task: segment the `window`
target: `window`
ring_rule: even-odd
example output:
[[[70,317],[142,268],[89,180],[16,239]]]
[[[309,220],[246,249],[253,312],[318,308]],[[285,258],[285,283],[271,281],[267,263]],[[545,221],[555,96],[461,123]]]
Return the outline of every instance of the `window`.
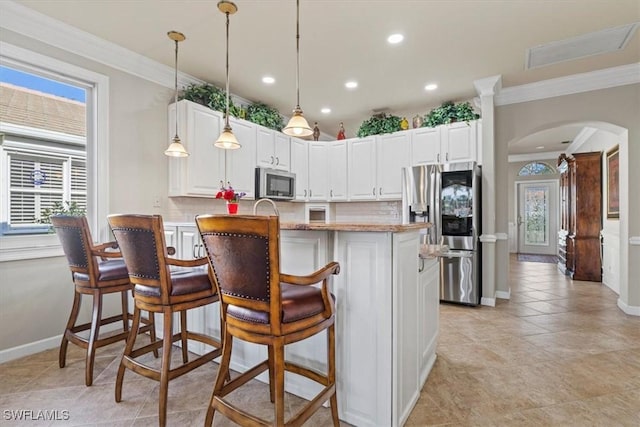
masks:
[[[2,164],[6,166],[8,187],[5,191],[6,199],[2,204],[5,208],[0,213],[0,234],[23,234],[48,233],[48,226],[39,225],[44,209],[51,209],[57,203],[74,202],[86,210],[87,206],[86,130],[85,90],[81,88],[63,83],[31,73],[0,65],[0,104],[3,108],[2,120],[6,133],[1,147]]]
[[[556,174],[557,172],[555,169],[545,163],[539,162],[531,162],[522,167],[518,173],[519,176],[548,175],[546,174]]]
[[[106,217],[108,210],[108,77],[47,56],[0,41],[0,88],[3,92],[2,97],[0,128],[0,170],[2,174],[0,189],[0,261],[18,260],[63,255],[56,235],[48,233],[48,227],[37,222],[44,209],[49,208],[56,202],[72,201],[85,208],[95,240],[106,240],[108,236]],[[5,95],[11,91],[11,97],[22,97],[24,118],[9,109],[21,103],[11,104]],[[40,103],[40,114],[37,120],[28,114],[29,108],[24,107],[24,102]],[[26,76],[31,79],[31,85],[26,85],[15,79]],[[60,86],[66,92],[60,93]]]

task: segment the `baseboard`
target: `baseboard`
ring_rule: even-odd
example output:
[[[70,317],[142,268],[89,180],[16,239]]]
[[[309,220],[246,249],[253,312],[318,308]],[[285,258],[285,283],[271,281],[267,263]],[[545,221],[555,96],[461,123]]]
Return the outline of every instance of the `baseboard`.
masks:
[[[4,363],[13,360],[54,348],[59,346],[63,335],[59,335],[53,337],[47,338],[37,341],[6,349],[0,351],[0,363]]]
[[[629,315],[638,316],[640,316],[640,306],[630,306],[625,303],[620,299],[618,299],[617,302],[618,307],[625,313]]]
[[[494,298],[481,297],[481,305],[495,307],[496,301],[496,299]]]
[[[62,338],[62,334],[51,337],[3,350],[0,350],[0,363],[6,362],[54,348],[59,347]],[[114,323],[102,326],[100,329],[100,334],[121,329],[121,322],[114,322]]]
[[[503,299],[510,299],[510,290],[506,291],[496,291],[496,298]]]

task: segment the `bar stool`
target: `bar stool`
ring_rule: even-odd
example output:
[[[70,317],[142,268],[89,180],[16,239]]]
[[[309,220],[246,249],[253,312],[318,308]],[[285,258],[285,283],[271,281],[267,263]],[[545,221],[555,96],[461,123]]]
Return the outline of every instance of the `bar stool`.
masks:
[[[132,328],[138,328],[141,310],[162,314],[163,322],[163,339],[134,350],[136,335],[132,333],[128,339],[116,377],[115,400],[119,403],[122,399],[122,389],[125,370],[130,370],[160,383],[159,404],[159,425],[165,427],[169,381],[189,372],[218,357],[222,352],[222,344],[211,336],[187,330],[187,310],[205,306],[220,300],[210,276],[207,258],[188,260],[169,258],[170,253],[165,243],[162,217],[158,215],[109,215],[108,220],[114,235],[121,249],[131,282],[135,285],[133,291],[135,304]],[[188,350],[188,339],[210,345],[213,349],[189,361]],[[162,346],[162,360],[160,369],[146,364],[139,357]],[[182,364],[176,367],[171,367],[172,344],[180,340],[182,349]],[[173,313],[179,313],[180,321],[180,333],[173,334]]]
[[[279,220],[274,216],[204,215],[195,218],[214,274],[214,278],[221,300],[222,319],[225,325],[222,357],[205,422],[210,427],[216,410],[234,422],[246,426],[265,426],[269,423],[229,403],[225,396],[266,370],[269,370],[270,399],[274,404],[274,426],[300,426],[328,400],[334,426],[339,426],[335,376],[335,308],[333,295],[329,292],[328,285],[331,275],[339,273],[339,263],[333,262],[307,276],[296,276],[280,273]],[[286,360],[284,352],[285,346],[308,338],[324,330],[327,330],[327,373],[323,374]],[[322,390],[285,424],[284,385],[285,370],[300,375],[323,385]],[[268,359],[230,381],[229,368],[234,338],[268,346]],[[321,282],[321,287],[311,286]]]
[[[95,355],[97,349],[128,337],[129,333],[128,292],[133,288],[125,265],[115,241],[94,246],[86,217],[82,216],[55,215],[51,217],[51,222],[59,239],[68,262],[75,288],[73,306],[63,336],[59,352],[59,368],[65,367],[67,348],[69,341],[86,350],[85,385],[92,386]],[[122,313],[102,320],[102,295],[121,292]],[[76,325],[81,305],[82,295],[93,295],[91,322],[84,324]],[[100,338],[100,327],[119,321],[123,323],[122,332]],[[137,332],[150,332],[151,341],[155,341],[155,328],[152,315],[143,321],[146,325]],[[86,330],[90,331],[87,339],[79,333]]]

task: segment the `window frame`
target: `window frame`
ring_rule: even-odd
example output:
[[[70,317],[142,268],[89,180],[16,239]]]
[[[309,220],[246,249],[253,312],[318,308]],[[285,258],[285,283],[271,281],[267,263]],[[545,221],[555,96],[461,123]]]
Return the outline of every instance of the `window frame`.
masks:
[[[109,182],[108,178],[109,168],[109,77],[39,53],[0,41],[0,64],[85,88],[87,90],[86,105],[87,120],[86,127],[87,202],[87,217],[94,239],[101,241],[108,239],[109,233],[106,219],[109,211]],[[63,255],[61,246],[55,234],[35,235],[0,236],[0,262],[50,257]],[[1,186],[0,209],[6,210],[5,201],[8,195],[7,180],[3,177]],[[0,133],[17,135],[20,131],[19,126],[0,123]]]

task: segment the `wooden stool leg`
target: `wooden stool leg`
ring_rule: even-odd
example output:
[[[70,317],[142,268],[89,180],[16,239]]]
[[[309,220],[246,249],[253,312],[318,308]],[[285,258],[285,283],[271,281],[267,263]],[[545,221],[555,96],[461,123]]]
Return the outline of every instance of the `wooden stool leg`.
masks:
[[[188,363],[188,340],[187,331],[188,333],[187,326],[187,317],[186,310],[182,310],[180,313],[181,335],[181,342],[183,363]]]
[[[95,343],[98,338],[101,320],[102,300],[102,295],[98,289],[96,289],[93,295],[93,302],[91,326],[86,357],[86,363],[85,382],[87,386],[92,385],[94,363],[96,348]]]
[[[160,376],[159,405],[159,427],[166,427],[166,422],[167,402],[168,394],[169,374],[171,363],[173,320],[173,314],[170,309],[166,308],[163,314],[163,343],[162,358]]]
[[[153,312],[149,310],[148,315],[150,329],[149,333],[151,342],[154,343],[157,341],[156,335],[155,322],[155,316]],[[157,349],[154,349],[153,352],[155,358],[158,358],[159,354]]]
[[[285,374],[284,363],[284,344],[283,339],[278,338],[272,346],[273,347],[274,361],[275,366],[274,367],[275,372],[274,376],[275,380],[275,425],[279,427],[284,425],[285,416],[284,393],[284,378]]]
[[[66,356],[68,344],[69,341],[67,335],[75,325],[77,320],[81,304],[81,294],[74,290],[74,298],[72,307],[71,311],[65,330],[63,334],[59,352],[59,367],[64,368],[66,364]]]
[[[213,421],[215,410],[214,403],[215,397],[219,394],[223,387],[225,382],[230,379],[229,368],[230,361],[232,350],[232,343],[233,337],[227,333],[223,333],[223,351],[214,386],[213,392],[210,401],[204,425],[206,427],[211,427]]]
[[[275,403],[275,369],[274,352],[272,346],[268,346],[268,355],[269,377],[269,385],[270,399],[271,403]]]
[[[327,357],[328,375],[329,383],[335,385],[336,378],[335,361],[335,325],[331,325],[327,330],[327,345],[328,351]],[[334,427],[339,427],[340,423],[338,414],[337,393],[337,386],[330,398],[330,405],[333,423]]]
[[[123,331],[129,331],[129,324],[128,301],[128,291],[122,291],[121,294],[122,316],[123,327]],[[125,341],[126,343],[126,339],[125,337]]]
[[[137,336],[137,332],[140,326],[140,320],[141,312],[139,308],[135,305],[134,310],[132,324],[132,330],[128,336],[127,341],[118,370],[117,374],[115,392],[115,401],[119,403],[122,399],[122,388],[124,375],[126,368],[123,362],[123,359],[130,356],[133,350]]]

